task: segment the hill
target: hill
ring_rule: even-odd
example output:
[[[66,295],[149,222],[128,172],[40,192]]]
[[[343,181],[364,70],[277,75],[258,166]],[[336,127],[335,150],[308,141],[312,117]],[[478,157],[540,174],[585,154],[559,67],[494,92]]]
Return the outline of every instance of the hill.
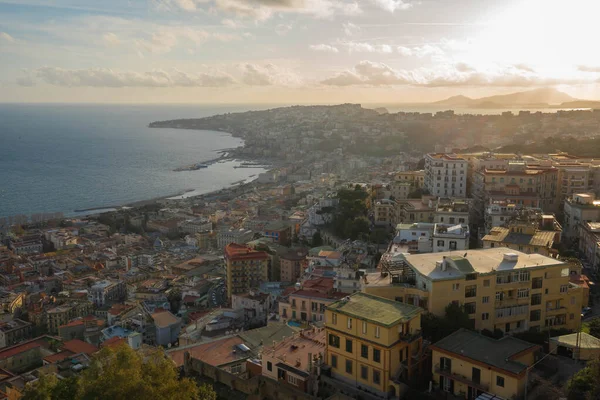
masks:
[[[525,106],[536,107],[547,107],[559,104],[562,108],[564,103],[583,101],[574,98],[567,94],[552,88],[541,88],[532,90],[502,95],[491,96],[474,99],[461,95],[451,97],[447,99],[432,103],[429,105],[457,107],[484,108],[496,108]]]

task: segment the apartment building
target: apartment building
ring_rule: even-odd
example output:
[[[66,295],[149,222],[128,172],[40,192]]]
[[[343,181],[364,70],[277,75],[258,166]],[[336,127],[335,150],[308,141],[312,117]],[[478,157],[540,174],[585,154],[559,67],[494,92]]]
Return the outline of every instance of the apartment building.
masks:
[[[540,346],[529,343],[510,336],[506,336],[497,340],[466,329],[461,329],[434,344],[430,348],[432,352],[432,366],[433,382],[438,390],[468,399],[482,398],[490,398],[495,397],[505,399],[522,399],[526,391],[528,377],[527,370],[536,361],[536,353],[541,350]]]
[[[582,287],[570,281],[571,264],[535,253],[529,254],[505,248],[482,249],[433,254],[399,254],[381,259],[381,273],[367,274],[362,284],[362,290],[367,293],[423,307],[435,315],[444,316],[446,305],[453,303],[463,306],[477,330],[487,329],[493,331],[497,329],[505,333],[532,329],[538,331],[553,327],[575,330],[579,327],[583,294]]]
[[[224,254],[226,265],[228,299],[231,298],[232,294],[237,294],[246,293],[255,288],[259,287],[261,283],[268,281],[268,268],[269,254],[263,251],[257,251],[252,249],[247,246],[234,243],[230,243],[225,248]]]
[[[453,225],[438,223],[416,223],[414,224],[399,224],[397,227],[397,233],[393,241],[398,244],[407,246],[408,251],[412,253],[422,253],[441,252],[455,250],[464,250],[469,248],[470,231],[467,225],[459,224]]]
[[[579,238],[580,228],[580,224],[586,221],[589,222],[600,222],[600,199],[596,199],[596,196],[592,193],[577,193],[565,199],[563,210],[564,216],[563,221],[564,235],[564,239],[568,241],[572,241]]]
[[[433,222],[453,225],[456,224],[460,224],[469,225],[469,201],[462,199],[438,198],[435,208],[434,218]]]
[[[592,267],[597,271],[600,267],[600,222],[583,222],[579,224],[579,249],[583,254]]]
[[[280,266],[280,282],[296,282],[300,277],[304,268],[308,265],[307,256],[308,252],[304,249],[292,249],[279,256]]]
[[[14,345],[24,340],[31,338],[32,332],[32,323],[24,321],[20,319],[15,319],[10,321],[4,322],[0,324],[0,348],[2,348]]]
[[[483,235],[488,234],[493,227],[503,227],[513,219],[519,215],[517,214],[524,212],[529,213],[542,214],[542,210],[538,208],[533,208],[521,206],[506,200],[496,200],[486,206],[484,212],[484,228]]]
[[[486,169],[474,172],[471,193],[473,200],[473,211],[476,221],[484,221],[484,211],[486,206],[497,201],[503,201],[525,207],[540,208],[547,213],[557,212],[559,207],[558,192],[558,170],[554,168],[540,168],[528,167],[522,162],[511,162],[506,170],[492,170]]]
[[[125,281],[114,281],[104,280],[106,281],[97,282],[89,288],[88,295],[88,300],[98,307],[101,307],[105,305],[123,301],[127,298],[127,287]]]
[[[416,170],[414,171],[403,171],[396,173],[394,178],[394,182],[404,182],[409,183],[416,189],[424,187],[425,177],[425,170]]]
[[[432,196],[422,196],[422,199],[406,200],[398,201],[400,223],[427,222],[433,222],[436,208],[435,203],[435,198]]]
[[[326,312],[326,329],[327,337],[326,362],[331,368],[331,377],[345,383],[381,396],[395,396],[399,393],[398,382],[402,379],[411,379],[417,372],[415,359],[420,356],[422,348],[421,325],[421,308],[372,295],[358,292],[328,306]]]
[[[373,205],[374,224],[380,226],[393,226],[398,223],[399,219],[400,210],[396,201],[388,199],[382,199],[376,201]]]
[[[59,331],[59,327],[68,323],[72,320],[79,317],[84,317],[91,314],[93,309],[93,306],[91,302],[79,302],[81,303],[66,304],[55,307],[47,311],[47,322],[48,332],[51,334],[57,334]]]
[[[468,162],[463,158],[453,154],[437,153],[426,154],[425,161],[425,170],[424,185],[431,195],[438,197],[448,197],[467,198],[467,182]]]
[[[561,239],[562,228],[552,215],[541,215],[539,219],[534,215],[528,216],[524,214],[522,218],[516,217],[508,222],[504,227],[493,227],[488,234],[482,238],[483,248],[505,247],[527,253],[538,253],[546,256],[557,257],[558,251],[553,248],[554,243],[559,243]]]
[[[254,232],[250,230],[246,229],[228,229],[219,231],[216,236],[217,238],[217,245],[219,249],[225,249],[225,247],[231,243],[239,244],[241,245],[250,241],[254,238]]]
[[[308,289],[301,288],[289,294],[286,299],[279,300],[279,314],[282,319],[287,320],[291,320],[301,322],[324,322],[326,307],[347,295],[345,293],[330,291],[326,293]]]

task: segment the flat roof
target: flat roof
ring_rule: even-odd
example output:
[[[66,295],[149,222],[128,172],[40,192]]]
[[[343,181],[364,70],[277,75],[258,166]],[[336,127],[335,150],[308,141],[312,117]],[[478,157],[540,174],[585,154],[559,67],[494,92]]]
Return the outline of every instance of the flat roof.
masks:
[[[525,351],[536,351],[539,346],[510,336],[506,336],[498,340],[480,334],[476,332],[462,328],[452,334],[440,340],[432,346],[432,350],[438,350],[466,358],[495,367],[498,369],[517,375],[525,371],[527,365],[510,359],[514,356]]]
[[[578,334],[576,333],[559,336],[551,338],[551,341],[555,342],[559,345],[567,347],[575,347],[579,346],[580,348],[589,349],[600,349],[600,339],[593,336],[584,332],[579,332],[579,343],[577,338]]]
[[[353,317],[373,322],[380,325],[387,326],[391,326],[397,323],[410,320],[424,310],[419,307],[360,292],[358,292],[350,296],[327,306],[327,309]]]
[[[488,249],[466,250],[438,253],[416,254],[399,254],[393,258],[399,261],[403,259],[419,273],[433,280],[438,280],[459,278],[465,275],[464,271],[483,273],[499,272],[530,268],[560,265],[567,265],[563,262],[537,253],[528,254],[504,247],[497,247]],[[442,261],[445,255],[448,266],[444,272],[436,263]],[[517,261],[504,260],[504,256],[509,253],[517,255]]]
[[[491,229],[490,233],[483,237],[482,241],[489,241],[507,243],[521,245],[528,245],[544,247],[551,247],[554,242],[556,231],[538,231],[533,234],[529,234],[512,232],[508,228],[500,227],[495,227]]]

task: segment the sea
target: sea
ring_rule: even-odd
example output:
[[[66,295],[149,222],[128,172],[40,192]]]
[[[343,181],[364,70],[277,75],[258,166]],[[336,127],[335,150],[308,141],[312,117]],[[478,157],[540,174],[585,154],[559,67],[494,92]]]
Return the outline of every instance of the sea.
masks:
[[[219,162],[201,170],[176,172],[173,169],[219,157],[217,151],[242,146],[244,141],[223,132],[148,128],[148,124],[153,121],[183,118],[196,118],[218,114],[268,109],[286,104],[236,105],[153,105],[43,104],[0,104],[0,217],[59,212],[72,216],[102,211],[133,202],[168,196],[191,196],[218,190],[240,182],[252,181],[265,170],[256,168],[238,168],[240,161]],[[385,104],[364,104],[366,108],[387,107],[390,112],[405,111],[436,112],[440,110]],[[481,110],[481,114],[497,114],[504,110]],[[479,110],[457,110],[457,113],[478,113]],[[542,110],[549,113],[557,110]],[[82,213],[75,210],[89,210]]]
[[[68,216],[78,215],[75,210],[118,206],[133,202],[167,196],[201,194],[220,189],[242,181],[251,181],[265,170],[258,168],[237,168],[239,161],[217,162],[201,170],[174,172],[176,168],[216,158],[219,150],[242,146],[244,141],[223,132],[147,128],[151,121],[201,117],[225,113],[270,108],[266,106],[230,105],[225,106],[173,105],[121,105],[57,104],[0,104],[0,217],[40,213],[61,212]]]

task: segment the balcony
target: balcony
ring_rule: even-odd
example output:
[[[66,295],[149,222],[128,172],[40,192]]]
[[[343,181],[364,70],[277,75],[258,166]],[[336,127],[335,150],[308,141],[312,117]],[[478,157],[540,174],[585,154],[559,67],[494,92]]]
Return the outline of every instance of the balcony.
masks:
[[[522,298],[505,298],[501,300],[496,300],[495,303],[495,307],[498,308],[510,307],[514,306],[525,305],[529,305],[530,303],[530,299],[529,297],[526,297]]]
[[[549,316],[554,316],[562,314],[564,314],[568,308],[560,306],[562,307],[556,308],[546,309],[546,315]]]
[[[461,374],[452,373],[448,368],[441,368],[440,364],[436,364],[434,368],[434,372],[440,375],[462,383],[480,390],[485,392],[489,392],[489,385],[474,381]]]
[[[411,343],[420,339],[422,335],[420,330],[419,330],[412,333],[399,333],[399,340],[400,340],[407,343]]]
[[[496,281],[496,286],[501,286],[503,290],[506,290],[512,288],[525,288],[530,287],[532,281],[528,280],[526,281],[518,281],[504,282],[500,282]]]

